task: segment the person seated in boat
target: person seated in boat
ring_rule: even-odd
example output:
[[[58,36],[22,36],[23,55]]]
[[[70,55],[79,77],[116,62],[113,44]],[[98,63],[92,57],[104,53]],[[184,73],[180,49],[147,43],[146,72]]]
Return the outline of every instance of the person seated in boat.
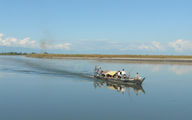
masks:
[[[134,80],[138,80],[139,78],[139,76],[138,71],[134,77]]]
[[[126,76],[126,71],[125,73],[124,69],[122,69],[121,74],[121,78],[125,78]]]
[[[111,77],[115,78],[119,78],[117,76],[117,72]]]
[[[99,75],[98,74],[98,70],[99,70],[98,66],[95,66],[94,73],[95,76]]]
[[[103,77],[107,77],[107,73],[110,71],[106,70],[104,71],[102,71],[101,74]]]
[[[112,76],[109,74],[106,75],[107,78],[111,78]]]
[[[121,72],[119,70],[117,73],[118,78],[121,78]]]
[[[97,72],[100,76],[102,74],[102,70],[100,66],[99,67]]]
[[[102,69],[99,75],[103,77],[106,76],[102,73],[104,72]]]

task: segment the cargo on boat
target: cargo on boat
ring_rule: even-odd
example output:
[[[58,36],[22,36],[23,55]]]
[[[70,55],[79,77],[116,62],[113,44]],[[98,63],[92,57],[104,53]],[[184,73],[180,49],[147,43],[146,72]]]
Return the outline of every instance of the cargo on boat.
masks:
[[[123,68],[122,71],[114,71],[106,70],[104,71],[100,68],[102,67],[97,67],[96,65],[94,72],[94,76],[95,78],[103,80],[108,81],[115,83],[122,84],[134,84],[141,85],[142,83],[145,79],[145,77],[139,77],[138,73],[135,73],[137,74],[133,77],[130,77],[130,73],[129,75],[125,75],[127,74],[123,71],[125,70]]]

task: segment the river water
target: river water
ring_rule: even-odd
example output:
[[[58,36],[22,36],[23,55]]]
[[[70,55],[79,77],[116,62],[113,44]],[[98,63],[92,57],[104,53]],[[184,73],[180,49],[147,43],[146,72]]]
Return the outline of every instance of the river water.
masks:
[[[22,56],[0,56],[0,120],[78,120],[103,120],[115,120],[119,119],[142,120],[169,120],[167,119],[176,120],[190,120],[192,117],[191,111],[192,111],[192,66],[188,64],[171,64],[137,63],[133,63],[113,61],[82,60],[62,59],[45,59],[29,58]],[[125,69],[125,71],[133,76],[137,71],[142,76],[146,78],[142,85],[138,87],[130,86],[124,86],[105,83],[103,81],[92,78],[94,65],[100,65],[103,69],[118,70]]]

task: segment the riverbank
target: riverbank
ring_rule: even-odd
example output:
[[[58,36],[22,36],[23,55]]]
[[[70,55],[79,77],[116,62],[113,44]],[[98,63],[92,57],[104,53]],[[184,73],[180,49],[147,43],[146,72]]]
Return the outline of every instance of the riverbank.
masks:
[[[57,59],[90,59],[110,61],[118,61],[141,62],[185,62],[189,63],[192,62],[192,56],[177,56],[159,55],[110,55],[92,54],[28,54],[27,57],[40,58]]]

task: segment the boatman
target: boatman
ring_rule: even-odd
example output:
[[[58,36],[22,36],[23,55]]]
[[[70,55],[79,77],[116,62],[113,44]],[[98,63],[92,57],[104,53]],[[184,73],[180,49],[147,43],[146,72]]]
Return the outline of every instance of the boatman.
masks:
[[[101,75],[102,71],[102,69],[100,65],[98,69],[98,74]]]
[[[135,80],[138,80],[139,78],[139,76],[138,71],[134,77]]]
[[[125,73],[124,69],[122,69],[121,74],[122,78],[125,78],[126,76],[126,71]]]

